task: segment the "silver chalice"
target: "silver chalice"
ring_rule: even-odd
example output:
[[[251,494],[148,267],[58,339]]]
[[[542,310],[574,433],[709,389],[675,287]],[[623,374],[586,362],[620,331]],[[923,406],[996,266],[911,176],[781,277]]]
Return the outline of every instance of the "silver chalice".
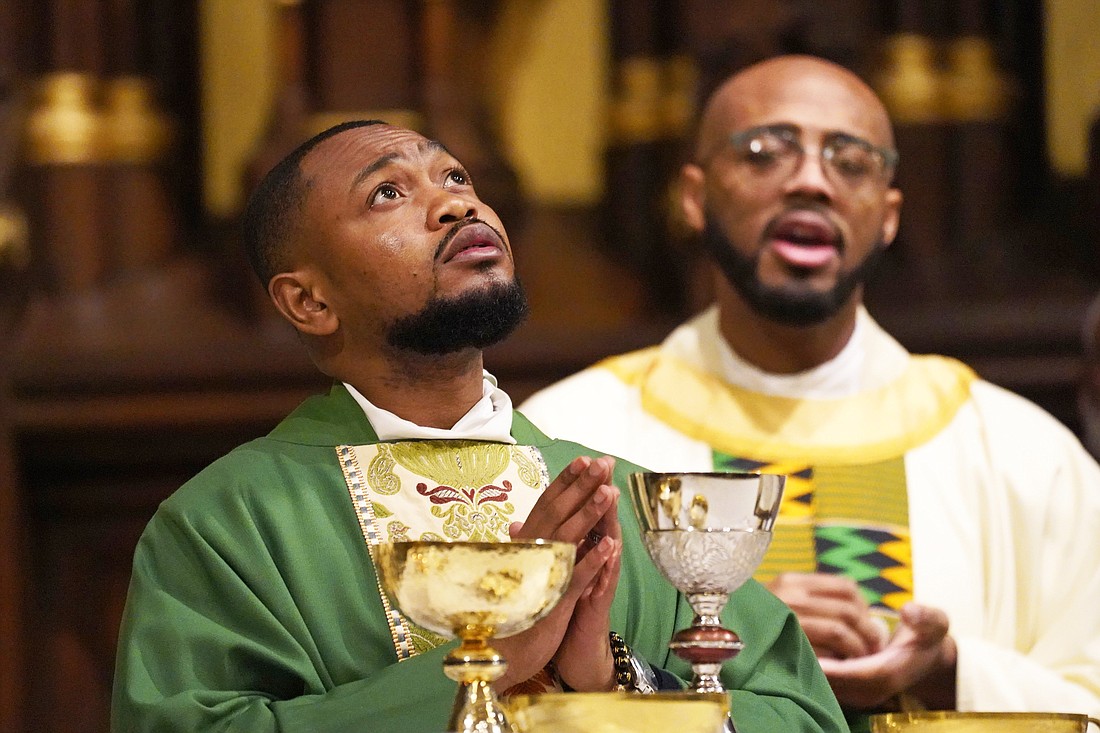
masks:
[[[693,672],[692,688],[698,692],[725,692],[718,675],[724,662],[734,657],[744,646],[737,634],[723,626],[719,617],[731,594],[753,575],[770,544],[772,527],[778,514],[786,476],[771,474],[727,473],[634,473],[628,478],[631,497],[648,553],[661,573],[687,597],[696,615],[691,626],[676,632],[669,645],[673,652],[691,665]]]

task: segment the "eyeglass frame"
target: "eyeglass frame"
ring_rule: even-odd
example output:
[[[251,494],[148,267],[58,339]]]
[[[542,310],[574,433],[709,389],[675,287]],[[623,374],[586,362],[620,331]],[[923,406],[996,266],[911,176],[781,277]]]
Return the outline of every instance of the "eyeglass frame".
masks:
[[[840,131],[826,133],[818,153],[819,160],[823,163],[829,162],[835,154],[837,144],[849,144],[857,146],[880,157],[882,161],[882,169],[877,176],[873,176],[868,179],[889,180],[888,175],[895,171],[900,157],[896,149],[878,146],[861,137]],[[800,138],[800,127],[790,124],[779,123],[755,126],[729,135],[726,142],[736,151],[746,150],[746,143],[754,137],[765,133],[774,135],[797,148],[799,165],[804,161],[806,153],[805,147]]]

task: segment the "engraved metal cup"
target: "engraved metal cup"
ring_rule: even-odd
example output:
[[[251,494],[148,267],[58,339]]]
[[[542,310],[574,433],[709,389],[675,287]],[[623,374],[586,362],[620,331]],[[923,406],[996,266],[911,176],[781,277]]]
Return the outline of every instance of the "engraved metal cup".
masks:
[[[716,693],[668,692],[640,695],[624,692],[603,692],[599,693],[549,693],[538,695],[521,695],[510,698],[509,705],[517,727],[523,733],[669,733],[714,733],[722,728],[728,709],[727,696]]]
[[[669,645],[673,652],[691,664],[694,673],[692,688],[698,692],[725,692],[718,675],[724,662],[736,655],[744,646],[737,634],[723,626],[719,617],[731,594],[755,573],[771,541],[771,532],[780,506],[786,475],[731,473],[633,473],[628,480],[631,496],[648,553],[662,574],[687,597],[696,615],[691,626],[675,633]]]
[[[526,630],[552,610],[564,592],[571,578],[576,550],[572,543],[533,540],[505,542],[404,542],[379,544],[375,549],[380,582],[395,606],[414,622],[441,635],[460,638],[462,644],[445,656],[444,673],[459,684],[447,730],[459,733],[517,733],[490,685],[507,670],[506,660],[491,646],[491,639],[509,636]]]
[[[871,716],[871,733],[1086,733],[1091,722],[1095,731],[1100,732],[1100,720],[1081,714],[1047,713],[928,711],[914,712],[895,712]]]

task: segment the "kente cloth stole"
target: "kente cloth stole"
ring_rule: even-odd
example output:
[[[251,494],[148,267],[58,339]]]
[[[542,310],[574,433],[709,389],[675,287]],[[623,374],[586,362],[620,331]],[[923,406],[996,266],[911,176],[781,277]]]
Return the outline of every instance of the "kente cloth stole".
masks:
[[[509,524],[525,519],[549,482],[548,467],[536,447],[467,440],[412,440],[388,443],[337,446],[336,450],[363,536],[375,563],[376,545],[382,542],[417,540],[474,541],[507,541]],[[445,643],[445,638],[412,623],[395,609],[379,584],[380,595],[399,662]]]
[[[715,470],[787,474],[788,478],[769,550],[755,577],[764,584],[782,572],[818,572],[844,575],[856,581],[869,605],[891,625],[901,607],[913,597],[912,559],[908,513],[907,488],[903,456],[872,463],[838,466],[812,466],[790,462],[763,462],[732,457],[715,450],[713,454]]]

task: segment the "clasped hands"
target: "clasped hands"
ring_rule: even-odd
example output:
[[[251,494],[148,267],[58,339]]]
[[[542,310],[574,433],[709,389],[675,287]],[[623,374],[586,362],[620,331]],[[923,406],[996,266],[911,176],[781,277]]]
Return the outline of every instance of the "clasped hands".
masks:
[[[914,694],[927,707],[933,709],[954,709],[957,648],[948,631],[948,618],[942,610],[914,603],[901,607],[897,629],[890,635],[881,619],[874,617],[854,581],[845,577],[823,574],[784,573],[769,583],[769,589],[789,606],[797,616],[841,705],[847,708],[866,710],[881,709],[900,693]]]
[[[524,522],[511,525],[510,534],[513,539],[546,539],[570,542],[578,546],[577,558],[569,586],[554,609],[530,629],[513,636],[494,640],[493,644],[508,661],[508,671],[493,685],[499,692],[532,677],[552,660],[561,679],[571,688],[580,691],[610,690],[614,682],[614,666],[609,640],[611,603],[616,590],[621,562],[622,538],[618,515],[619,490],[611,483],[615,462],[608,456],[593,459],[581,456],[573,460],[545,490]]]

